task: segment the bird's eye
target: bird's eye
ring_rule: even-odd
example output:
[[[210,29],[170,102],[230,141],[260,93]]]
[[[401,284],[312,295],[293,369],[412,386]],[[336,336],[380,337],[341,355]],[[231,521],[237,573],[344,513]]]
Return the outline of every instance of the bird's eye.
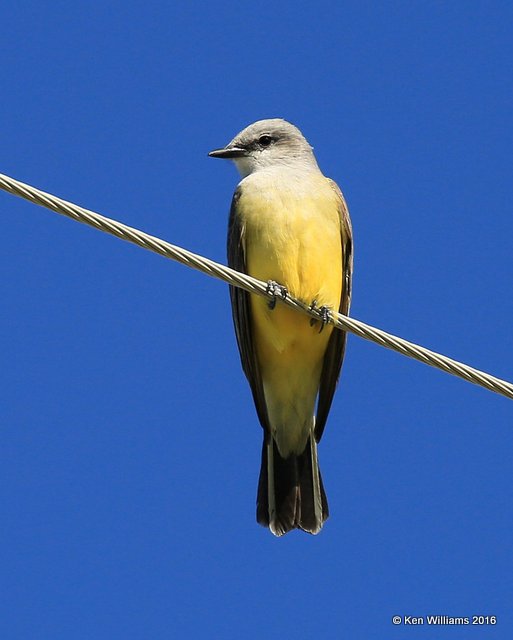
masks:
[[[273,142],[273,138],[271,136],[267,135],[262,135],[258,140],[259,144],[263,147],[267,147]]]

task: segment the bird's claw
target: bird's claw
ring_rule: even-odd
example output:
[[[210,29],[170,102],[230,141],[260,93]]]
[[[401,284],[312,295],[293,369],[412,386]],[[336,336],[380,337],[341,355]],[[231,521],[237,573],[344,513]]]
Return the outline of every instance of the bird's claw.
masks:
[[[324,305],[320,307],[317,306],[317,301],[313,300],[310,306],[310,310],[315,312],[319,317],[321,324],[319,331],[320,334],[326,325],[332,320],[332,311],[328,306]],[[318,320],[315,318],[311,318],[310,322],[310,326],[314,326]]]
[[[267,281],[267,286],[266,290],[267,294],[274,296],[268,303],[268,307],[270,310],[274,310],[276,303],[277,298],[279,297],[283,300],[285,300],[288,294],[287,288],[283,286],[272,280]]]

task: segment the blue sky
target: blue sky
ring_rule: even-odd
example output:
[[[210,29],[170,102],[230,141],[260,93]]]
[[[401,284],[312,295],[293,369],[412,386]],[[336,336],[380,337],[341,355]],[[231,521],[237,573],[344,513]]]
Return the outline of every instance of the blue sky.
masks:
[[[332,517],[317,538],[296,531],[279,540],[255,523],[254,507],[262,436],[236,350],[226,287],[220,282],[1,192],[1,388],[0,541],[2,586],[0,636],[7,639],[286,638],[511,638],[513,633],[513,402],[351,336],[342,377],[320,449],[321,464]],[[254,119],[282,116],[298,125],[314,147],[321,169],[341,185],[349,204],[356,239],[353,316],[512,381],[513,93],[512,7],[505,2],[432,2],[200,3],[128,2],[22,2],[3,12],[0,39],[2,74],[0,171],[224,263],[229,200],[238,180],[234,167],[206,157]],[[393,626],[392,616],[497,615],[498,625],[479,628]]]

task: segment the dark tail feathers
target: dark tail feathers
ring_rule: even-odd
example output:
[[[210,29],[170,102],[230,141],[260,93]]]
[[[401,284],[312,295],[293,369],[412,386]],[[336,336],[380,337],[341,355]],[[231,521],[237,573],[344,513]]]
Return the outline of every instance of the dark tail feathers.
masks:
[[[295,528],[301,529],[312,534],[318,534],[329,514],[327,501],[317,461],[317,443],[309,438],[303,454],[297,455],[292,454],[286,459],[280,456],[276,444],[271,437],[268,443],[264,437],[261,468],[258,487],[257,504],[257,521],[271,530],[275,535],[280,536]],[[268,480],[272,472],[271,482]]]

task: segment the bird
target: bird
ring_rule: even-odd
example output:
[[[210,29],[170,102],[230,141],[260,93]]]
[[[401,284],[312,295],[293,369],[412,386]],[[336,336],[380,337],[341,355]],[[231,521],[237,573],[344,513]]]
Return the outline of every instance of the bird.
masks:
[[[332,311],[349,314],[353,265],[352,227],[345,199],[338,185],[321,172],[311,146],[297,127],[282,118],[258,120],[244,129],[224,147],[209,152],[210,157],[233,160],[242,178],[234,193],[229,216],[227,247],[229,267],[266,282],[272,300],[229,286],[235,332],[243,370],[250,385],[257,414],[264,432],[261,465],[257,494],[257,521],[278,537],[296,528],[317,535],[330,513],[319,468],[317,446],[323,433],[339,377],[346,346],[346,333],[326,323]],[[275,302],[289,295],[297,298],[319,312],[319,321],[313,320],[304,313]]]

